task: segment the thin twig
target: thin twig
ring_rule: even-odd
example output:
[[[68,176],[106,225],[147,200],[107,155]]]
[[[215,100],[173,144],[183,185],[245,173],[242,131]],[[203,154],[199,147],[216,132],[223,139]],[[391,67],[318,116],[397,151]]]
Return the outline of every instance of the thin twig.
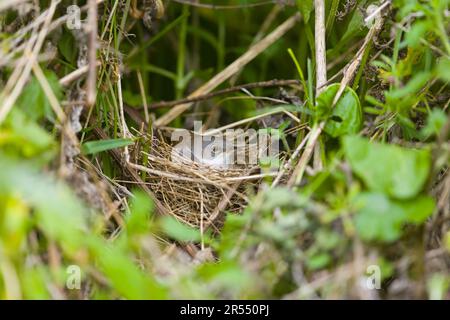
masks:
[[[149,109],[155,109],[174,106],[182,104],[201,101],[210,99],[218,96],[240,91],[244,89],[264,88],[269,87],[278,87],[295,85],[299,85],[301,81],[292,79],[286,80],[280,80],[274,79],[274,80],[252,83],[234,86],[221,90],[216,91],[211,93],[205,94],[190,98],[185,98],[177,100],[169,101],[160,101],[149,105]]]
[[[324,89],[325,91],[327,80],[327,74],[326,51],[326,33],[325,10],[325,0],[315,0],[315,46],[316,68],[316,99]],[[320,155],[320,145],[318,144],[314,146],[314,170],[321,170],[323,166]]]
[[[286,171],[290,169],[294,161],[297,157],[305,145],[309,137],[310,133],[308,133],[297,147],[296,149],[288,161],[279,172],[272,184],[271,187],[272,188],[276,187],[279,183]]]
[[[146,123],[149,123],[149,114],[148,109],[147,100],[145,92],[144,85],[141,73],[140,71],[137,71],[137,75],[138,79],[139,87],[141,93],[144,110],[145,120]]]
[[[391,0],[387,0],[382,4],[368,16],[364,19],[364,21],[366,24],[370,22],[386,7],[391,3]]]
[[[119,71],[117,78],[118,77],[117,83],[118,95],[119,108],[119,112],[121,127],[121,131],[123,138],[130,138],[131,134],[130,133],[125,119],[124,108],[122,90],[121,79],[121,75]],[[125,146],[124,148],[125,162],[128,163],[130,162],[130,159],[128,146]]]
[[[51,88],[49,83],[42,70],[37,62],[35,62],[32,67],[33,71],[43,90],[48,100],[60,123],[62,124],[66,122],[66,115],[60,105],[58,99]]]
[[[255,7],[267,5],[271,4],[275,4],[273,0],[268,0],[255,3],[244,4],[240,5],[222,5],[210,4],[200,3],[196,1],[182,0],[174,0],[174,3],[175,2],[200,8],[216,10],[228,10],[239,9]]]
[[[215,221],[216,221],[220,214],[222,212],[226,209],[229,204],[231,204],[231,199],[233,196],[237,191],[240,185],[242,184],[243,180],[239,181],[237,181],[231,188],[222,198],[217,206],[213,212],[208,218],[208,220],[205,225],[204,228],[206,231],[210,226],[214,226]],[[252,170],[248,170],[246,175],[250,175]]]
[[[28,0],[7,0],[0,2],[0,12],[5,10],[13,6],[16,6],[20,4],[21,3],[28,1]]]
[[[324,0],[315,0],[315,44],[316,70],[316,97],[324,90],[324,86],[327,81],[327,73],[326,54],[325,17],[325,4]]]
[[[278,107],[271,111],[255,116],[241,120],[235,122],[215,129],[210,130],[203,134],[201,135],[208,136],[209,136],[217,134],[228,129],[242,125],[265,117],[279,113],[286,113],[286,110],[282,107]],[[295,121],[300,123],[300,121],[298,118],[294,118]],[[288,114],[289,116],[293,114]]]
[[[302,179],[306,166],[310,159],[314,149],[316,142],[322,131],[325,124],[323,121],[322,123],[313,127],[310,134],[305,150],[301,157],[288,182],[287,186],[292,187],[298,184]]]
[[[88,25],[87,25],[89,37],[89,41],[88,62],[89,68],[87,80],[86,84],[87,90],[86,98],[87,106],[90,107],[94,105],[96,98],[96,91],[97,69],[97,57],[96,59],[98,45],[97,38],[98,27],[97,24],[97,0],[88,0]]]
[[[72,82],[78,79],[89,71],[90,66],[89,65],[85,65],[81,67],[64,76],[64,77],[59,80],[60,85],[65,87],[69,86]],[[100,66],[102,62],[98,61],[96,63],[96,67]]]
[[[202,188],[198,188],[200,195],[200,225],[201,243],[201,249],[202,251],[205,249],[204,242],[204,221],[203,223],[204,217],[204,206],[203,193],[201,189]]]

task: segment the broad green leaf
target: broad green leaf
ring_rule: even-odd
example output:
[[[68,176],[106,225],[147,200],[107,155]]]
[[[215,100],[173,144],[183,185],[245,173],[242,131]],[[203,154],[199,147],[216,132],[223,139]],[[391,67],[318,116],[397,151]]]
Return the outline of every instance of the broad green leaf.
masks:
[[[111,245],[101,237],[90,233],[88,222],[88,210],[77,198],[65,184],[54,179],[25,164],[10,160],[0,154],[0,196],[8,193],[21,198],[32,207],[36,214],[32,222],[36,224],[43,235],[43,239],[51,239],[61,247],[68,258],[76,256],[82,251],[88,249],[92,256],[96,257],[101,270],[107,278],[109,283],[121,296],[131,299],[161,299],[166,297],[166,290],[161,284],[157,283],[151,275],[144,274],[118,245]],[[35,274],[23,279],[25,285],[30,285],[25,292],[28,297],[34,297],[45,296],[45,288],[41,288],[40,278],[44,276]],[[36,287],[32,292],[31,284]],[[142,205],[140,209],[145,209]]]
[[[201,237],[200,236],[200,231],[182,223],[178,221],[172,217],[164,217],[161,222],[161,226],[163,230],[168,236],[173,238],[176,240],[184,242],[195,241],[199,241]]]
[[[285,238],[286,234],[285,235],[285,230],[280,226],[279,225],[267,220],[262,220],[264,221],[259,222],[257,226],[257,230],[259,234],[263,236],[266,239],[270,239],[276,242],[281,242],[286,239]]]
[[[75,41],[75,39],[71,32],[64,32],[62,37],[60,41],[58,41],[58,48],[61,53],[66,60],[71,64],[75,65],[75,58],[77,57],[78,47]]]
[[[14,197],[14,195],[3,197],[0,193],[0,202],[4,204],[0,208],[0,212],[3,211],[0,215],[0,238],[3,242],[2,251],[6,252],[6,254],[14,254],[19,251],[25,244],[31,220],[30,208],[26,204],[20,197]]]
[[[415,95],[418,91],[422,89],[425,84],[431,79],[432,75],[431,73],[423,71],[424,72],[419,72],[412,77],[405,86],[391,91],[386,93],[386,99],[390,102],[395,102],[396,100],[403,99],[409,95]]]
[[[221,286],[225,289],[234,292],[245,289],[247,286],[251,286],[251,275],[246,271],[235,261],[226,260],[228,261],[223,261],[219,264],[204,264],[199,267],[198,272],[204,282],[209,282],[217,286]]]
[[[29,267],[24,270],[21,276],[21,281],[22,287],[24,291],[23,294],[26,299],[37,300],[46,300],[51,299],[50,293],[47,290],[47,284],[45,280],[49,278],[48,271],[44,267],[40,266],[32,266],[34,267]]]
[[[124,102],[128,105],[132,107],[137,107],[142,106],[143,102],[142,95],[139,93],[133,93],[132,91],[128,90],[124,90],[123,92],[123,96]],[[151,100],[147,99],[147,103],[151,102],[149,101]]]
[[[447,116],[445,112],[441,109],[435,108],[436,109],[432,109],[427,118],[426,124],[422,129],[420,133],[423,138],[425,139],[431,136],[437,136],[440,132],[442,128],[445,124],[447,120]]]
[[[404,18],[412,12],[417,11],[423,9],[421,5],[418,0],[395,0],[395,6],[399,8],[397,14],[397,20],[398,18],[400,20]]]
[[[50,104],[38,80],[34,77],[32,77],[23,90],[16,103],[19,108],[26,113],[29,118],[37,121],[45,116],[48,120],[54,120],[53,112]],[[58,78],[55,73],[45,70],[44,73],[48,82],[53,92],[60,101],[62,97],[62,90]]]
[[[414,23],[410,30],[410,31],[405,34],[406,42],[410,47],[415,48],[419,46],[421,38],[423,38],[431,26],[429,22],[430,21],[421,21]]]
[[[216,244],[217,250],[222,258],[229,258],[236,243],[236,239],[240,237],[241,232],[246,225],[248,225],[251,220],[252,214],[252,209],[250,206],[245,209],[243,213],[239,215],[231,214],[227,214],[224,226],[221,232],[221,237],[220,242]],[[248,237],[244,240],[249,241]]]
[[[134,143],[132,139],[129,139],[119,138],[117,139],[99,140],[95,141],[91,141],[87,142],[82,145],[82,149],[83,153],[87,155],[89,154],[93,154],[113,149],[124,147],[130,145]]]
[[[405,116],[408,116],[408,113],[411,109],[417,102],[419,91],[423,89],[426,84],[431,80],[433,76],[433,72],[423,71],[414,72],[412,76],[405,85],[393,87],[390,91],[385,91],[386,104],[390,110],[396,112]]]
[[[397,146],[377,143],[358,136],[348,136],[343,139],[343,145],[346,157],[355,173],[359,176],[370,190],[384,193],[398,199],[405,199],[414,197],[421,191],[427,179],[431,165],[430,154],[428,150],[422,150],[408,149]]]
[[[126,226],[127,234],[130,235],[143,234],[149,231],[150,223],[150,217],[152,212],[153,206],[151,199],[146,194],[141,191],[136,191],[132,200],[131,207],[131,212],[126,218]]]
[[[357,9],[353,12],[350,22],[349,20],[349,22],[346,30],[340,41],[345,42],[358,35],[363,30],[366,28],[364,22],[364,17],[361,11]]]
[[[438,63],[437,69],[437,73],[440,79],[441,79],[448,82],[450,81],[450,59],[446,58],[441,58]]]
[[[299,9],[305,23],[306,23],[309,21],[311,14],[312,11],[314,7],[313,0],[297,0],[297,6]]]
[[[299,196],[299,195],[292,191],[286,188],[281,187],[275,188],[265,194],[264,204],[262,205],[263,210],[270,211],[278,207],[300,207],[305,202]]]
[[[38,165],[41,165],[46,163],[53,158],[56,152],[56,146],[52,136],[47,131],[42,128],[34,121],[27,117],[23,111],[18,108],[14,108],[9,114],[4,124],[0,129],[0,147],[4,153],[14,157],[20,156],[32,159],[32,161]]]
[[[95,255],[99,261],[99,266],[111,284],[124,298],[131,299],[163,299],[167,298],[167,290],[160,284],[149,274],[144,274],[130,258],[121,250],[115,246],[108,246],[104,241],[97,239],[91,239],[89,245]]]
[[[330,264],[332,260],[331,256],[327,253],[323,252],[321,253],[315,254],[309,257],[306,261],[307,267],[311,270],[318,270],[323,268]]]
[[[37,169],[29,166],[12,160],[0,154],[0,194],[13,194],[19,196],[36,211],[36,217],[37,223],[46,234],[50,238],[61,242],[64,247],[72,249],[83,248],[82,235],[81,231],[87,229],[87,210],[65,184],[57,181],[53,178],[40,173]]]
[[[327,250],[331,250],[335,248],[340,244],[341,238],[340,234],[333,231],[329,231],[325,229],[321,230],[321,228],[317,233],[316,237],[317,246],[322,249]]]
[[[428,280],[427,283],[427,287],[428,295],[430,300],[443,300],[447,298],[449,287],[450,289],[450,279],[447,275],[438,273],[434,273]]]
[[[447,232],[444,237],[444,244],[447,251],[448,252],[450,253],[450,231],[447,231]]]
[[[317,97],[317,108],[319,115],[328,119],[324,131],[333,137],[338,137],[343,135],[359,133],[363,120],[362,111],[358,96],[356,94],[351,88],[346,87],[342,95],[334,107],[333,109],[332,106],[333,100],[341,84],[332,84],[323,92]]]
[[[406,214],[407,222],[416,224],[420,224],[424,222],[432,213],[435,207],[435,201],[430,197],[426,196],[422,196],[417,198],[412,201],[405,201],[398,203],[402,208]]]
[[[355,218],[356,229],[361,238],[365,240],[375,240],[389,242],[393,241],[399,238],[401,234],[401,227],[405,219],[405,213],[399,207],[393,206],[387,196],[381,193],[360,194],[355,201],[355,206],[358,207],[358,212]]]
[[[356,230],[363,240],[391,242],[397,239],[401,236],[403,224],[410,223],[418,224],[423,222],[434,210],[434,203],[433,199],[424,196],[410,201],[401,201],[391,200],[387,195],[380,193],[360,193],[354,200],[354,204],[357,209],[357,213],[355,218]]]

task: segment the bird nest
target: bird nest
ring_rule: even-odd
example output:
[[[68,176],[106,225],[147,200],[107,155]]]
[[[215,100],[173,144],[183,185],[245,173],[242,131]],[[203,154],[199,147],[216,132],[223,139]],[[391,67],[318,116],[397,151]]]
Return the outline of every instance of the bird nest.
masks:
[[[248,200],[245,194],[248,189],[257,187],[265,175],[260,174],[260,168],[258,164],[249,165],[243,164],[226,167],[213,166],[189,159],[174,157],[175,145],[170,143],[161,131],[152,136],[144,136],[141,143],[137,145],[133,153],[136,160],[141,164],[139,167],[145,182],[152,191],[157,199],[167,212],[183,222],[191,226],[204,229],[211,227],[218,228],[223,222],[225,212],[238,213],[244,208]],[[247,147],[243,146],[240,152],[250,152]]]

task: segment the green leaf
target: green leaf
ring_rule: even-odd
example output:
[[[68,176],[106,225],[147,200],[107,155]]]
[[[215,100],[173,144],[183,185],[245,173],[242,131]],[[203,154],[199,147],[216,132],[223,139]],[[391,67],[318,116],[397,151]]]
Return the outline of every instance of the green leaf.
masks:
[[[430,72],[423,71],[419,72],[412,77],[405,86],[395,89],[385,94],[387,101],[393,108],[391,109],[396,110],[395,103],[399,100],[404,99],[408,96],[412,95],[416,95],[417,92],[422,89],[425,84],[431,79],[432,75]]]
[[[415,48],[419,46],[421,38],[423,38],[428,30],[429,30],[431,26],[429,22],[430,21],[421,21],[414,23],[409,32],[408,31],[405,35],[406,42],[410,47]]]
[[[35,268],[25,268],[21,277],[22,289],[23,287],[25,299],[40,300],[45,300],[52,299],[48,291],[47,293],[47,285],[45,279],[49,278],[48,271],[44,267],[38,266],[33,267]]]
[[[28,117],[33,120],[38,120],[44,117],[54,122],[54,115],[50,104],[38,80],[33,76],[25,87],[18,99],[16,103],[19,108],[20,109],[25,112]],[[55,73],[45,70],[44,73],[47,80],[53,92],[60,101],[62,97],[62,90],[58,78]]]
[[[365,27],[364,21],[364,17],[360,10],[354,10],[354,11],[349,22],[346,30],[340,41],[345,42],[354,37],[358,35]]]
[[[448,292],[450,285],[450,278],[447,276],[443,274],[436,273],[431,276],[431,277],[427,282],[427,287],[428,295],[430,300],[443,300],[447,298]]]
[[[123,96],[124,102],[128,105],[132,107],[137,107],[142,106],[143,102],[142,95],[138,93],[133,93],[132,91],[128,90],[124,90],[123,92]],[[147,99],[147,103],[150,103],[150,99]]]
[[[357,136],[348,136],[343,139],[343,146],[346,157],[355,173],[360,177],[368,188],[373,191],[382,192],[399,199],[405,199],[414,197],[421,191],[427,179],[429,173],[431,162],[429,150],[422,150],[406,149],[398,146],[376,143]]]
[[[265,194],[264,205],[263,203],[262,209],[265,211],[270,211],[278,207],[289,207],[293,208],[302,206],[304,203],[304,199],[300,198],[298,194],[297,194],[287,188],[279,187],[273,189],[269,192]]]
[[[310,270],[318,270],[323,268],[330,264],[331,260],[332,262],[331,256],[327,253],[320,253],[310,256],[312,257],[308,257],[307,262],[306,260],[307,265]]]
[[[199,267],[198,272],[201,277],[203,282],[208,283],[214,284],[214,286],[220,286],[222,290],[228,290],[236,293],[240,290],[246,289],[246,287],[251,286],[251,274],[250,274],[234,261],[221,261],[221,263],[213,264],[204,264]]]
[[[317,106],[318,114],[328,119],[324,131],[333,137],[338,137],[343,135],[359,133],[363,120],[362,111],[359,99],[355,92],[351,88],[346,87],[342,95],[332,110],[332,106],[333,100],[341,84],[332,84],[323,92],[317,97]]]
[[[41,173],[35,168],[28,165],[13,160],[3,156],[0,152],[0,195],[11,193],[19,196],[29,204],[33,206],[36,212],[37,223],[49,238],[62,241],[63,245],[72,248],[79,248],[83,246],[81,235],[81,230],[86,230],[87,222],[87,212],[86,207],[82,204],[65,184]]]
[[[356,230],[363,240],[376,241],[391,242],[398,239],[401,235],[402,231],[402,226],[406,223],[421,223],[434,211],[434,203],[433,199],[424,196],[410,201],[398,201],[389,199],[387,195],[380,193],[360,193],[354,200],[354,204],[358,212],[355,218]]]
[[[450,82],[450,59],[446,58],[441,58],[438,63],[437,70],[438,77],[444,81]]]
[[[447,231],[447,232],[444,237],[444,245],[448,253],[449,252],[450,254],[450,231]]]
[[[75,41],[75,39],[71,32],[64,32],[63,36],[61,38],[59,42],[58,40],[58,48],[63,57],[71,64],[75,65],[75,59],[77,55],[77,49],[78,47]]]
[[[90,242],[90,247],[99,260],[99,267],[106,276],[108,280],[115,289],[119,293],[126,299],[167,299],[167,291],[164,286],[156,281],[150,274],[142,272],[127,254],[126,254],[116,246],[107,246],[104,242],[93,238]]]
[[[329,231],[325,229],[319,229],[316,236],[317,246],[322,249],[327,250],[331,250],[335,248],[340,244],[341,238],[340,234],[337,233],[333,231]]]
[[[403,202],[400,204],[406,215],[406,218],[409,223],[420,224],[424,222],[432,213],[435,207],[435,201],[430,197],[426,196],[422,196],[412,201]]]
[[[150,223],[150,218],[153,208],[153,204],[151,200],[148,195],[143,192],[139,190],[134,193],[134,197],[131,204],[131,212],[126,218],[126,229],[128,235],[143,234],[149,231]]]
[[[436,109],[432,109],[427,119],[426,124],[422,129],[420,133],[423,138],[425,139],[431,136],[437,136],[440,132],[442,128],[445,124],[447,120],[447,116],[445,112],[441,109],[435,108]]]
[[[135,142],[131,139],[118,138],[118,139],[101,140],[91,141],[87,142],[82,145],[82,149],[83,153],[87,155],[101,152],[113,149],[124,147],[130,145],[134,143]]]
[[[1,150],[11,156],[17,157],[19,155],[23,157],[32,159],[38,166],[46,163],[52,159],[56,152],[55,144],[52,136],[47,131],[43,129],[34,121],[28,118],[23,111],[18,108],[14,108],[9,114],[2,128],[0,128],[0,146]]]
[[[306,23],[309,21],[313,7],[313,0],[297,0],[297,6],[299,10],[302,15],[304,22]]]
[[[200,241],[201,238],[199,230],[193,228],[178,221],[172,217],[164,217],[161,221],[161,226],[164,232],[169,236],[176,240],[184,242],[195,241]]]
[[[273,221],[264,220],[260,222],[259,221],[257,228],[258,233],[263,236],[264,239],[270,239],[276,242],[282,243],[286,238],[285,230],[278,225],[272,222]]]
[[[402,88],[395,91],[395,93],[390,96],[395,98],[400,99],[405,95],[411,94],[415,94],[421,90],[432,77],[433,75],[429,72],[425,71],[417,73],[413,78],[410,79],[406,85]]]

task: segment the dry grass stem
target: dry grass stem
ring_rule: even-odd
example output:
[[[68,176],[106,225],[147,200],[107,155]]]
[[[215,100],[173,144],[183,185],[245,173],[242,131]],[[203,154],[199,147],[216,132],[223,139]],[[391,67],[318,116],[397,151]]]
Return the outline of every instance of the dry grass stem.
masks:
[[[209,93],[241,69],[280,38],[295,25],[300,18],[300,14],[295,14],[278,27],[275,30],[249,49],[246,53],[232,63],[221,72],[211,79],[206,83],[189,95],[190,98]],[[160,118],[156,120],[155,125],[156,127],[165,126],[171,122],[177,117],[192,106],[192,103],[184,103],[186,104],[178,105],[165,114]]]

